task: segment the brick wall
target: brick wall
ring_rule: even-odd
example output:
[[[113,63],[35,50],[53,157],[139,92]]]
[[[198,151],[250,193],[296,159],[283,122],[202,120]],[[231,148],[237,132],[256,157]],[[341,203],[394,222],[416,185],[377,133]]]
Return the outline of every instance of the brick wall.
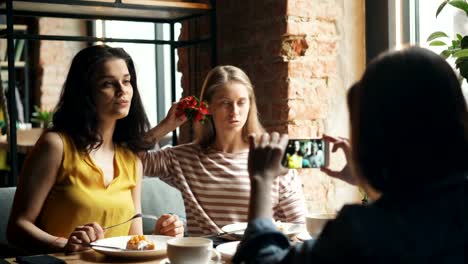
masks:
[[[37,69],[38,89],[35,89],[36,93],[35,98],[39,99],[34,103],[45,109],[53,109],[56,105],[59,99],[60,93],[67,74],[72,60],[77,52],[86,46],[84,42],[61,41],[40,41],[39,48],[39,59]],[[38,25],[38,33],[46,35],[61,35],[82,36],[86,36],[86,26],[84,22],[75,20],[50,18],[40,18]]]
[[[254,85],[262,121],[268,130],[288,133],[290,138],[301,138],[320,137],[324,132],[332,135],[347,136],[349,128],[345,97],[347,88],[359,77],[363,70],[365,62],[364,25],[364,0],[266,0],[246,1],[225,0],[216,2],[217,7],[218,63],[235,65],[245,70],[251,78]],[[309,212],[338,210],[345,202],[360,201],[360,196],[357,189],[337,180],[333,180],[313,168],[299,171],[303,181]],[[331,166],[337,168],[343,167],[344,157],[339,153],[331,156]],[[191,70],[179,63],[179,68],[185,76]],[[190,91],[199,94],[199,87],[191,86]],[[184,90],[187,84],[183,81]]]
[[[197,45],[177,49],[178,55],[177,70],[182,73],[181,83],[181,87],[183,87],[183,92],[182,96],[194,95],[199,96],[204,78],[212,67],[211,62],[211,53],[212,51],[210,43],[205,42]],[[182,41],[188,40],[208,38],[210,35],[210,19],[207,17],[202,17],[182,23],[182,26],[180,35],[178,39]],[[178,141],[179,144],[191,142],[193,138],[193,132],[191,124],[187,122],[180,129]]]

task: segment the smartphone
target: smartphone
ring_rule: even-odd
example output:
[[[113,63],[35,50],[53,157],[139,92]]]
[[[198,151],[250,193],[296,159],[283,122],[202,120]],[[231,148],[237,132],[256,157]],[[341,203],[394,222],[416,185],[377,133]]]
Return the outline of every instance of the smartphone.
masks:
[[[320,138],[319,139],[315,138],[316,139],[290,139],[286,148],[282,161],[283,166],[288,168],[295,169],[315,168],[319,168],[328,166],[329,155],[328,144],[326,141]]]
[[[20,264],[63,264],[67,263],[65,261],[53,256],[49,255],[35,255],[31,256],[18,256],[16,257],[16,261]]]

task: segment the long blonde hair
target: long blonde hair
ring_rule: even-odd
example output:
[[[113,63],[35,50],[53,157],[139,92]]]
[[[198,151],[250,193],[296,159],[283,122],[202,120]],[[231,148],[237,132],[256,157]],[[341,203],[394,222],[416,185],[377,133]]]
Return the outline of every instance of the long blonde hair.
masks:
[[[234,66],[225,65],[223,66],[218,66],[212,69],[208,74],[203,84],[200,96],[200,100],[206,100],[209,106],[212,101],[213,96],[218,89],[222,88],[229,83],[236,82],[245,86],[248,92],[250,105],[247,119],[242,130],[242,139],[247,142],[249,134],[254,133],[259,134],[265,131],[259,120],[255,96],[252,83],[244,71]],[[203,147],[206,147],[212,143],[213,143],[216,137],[216,131],[212,119],[210,118],[203,124],[195,124],[195,141]]]

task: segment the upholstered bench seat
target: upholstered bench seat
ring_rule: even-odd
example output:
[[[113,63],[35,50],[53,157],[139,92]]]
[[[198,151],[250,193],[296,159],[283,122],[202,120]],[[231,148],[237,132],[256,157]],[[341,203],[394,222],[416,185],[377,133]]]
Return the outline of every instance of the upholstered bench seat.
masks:
[[[168,185],[157,178],[152,178],[144,177],[142,187],[142,210],[143,214],[149,214],[158,216],[165,213],[172,213],[178,215],[182,220],[186,218],[184,205],[181,194],[178,190]],[[16,187],[9,187],[7,188],[0,188],[0,256],[7,256],[11,254],[11,249],[6,238],[6,230]],[[143,219],[143,229],[145,234],[151,234],[155,223],[155,221],[150,219]]]

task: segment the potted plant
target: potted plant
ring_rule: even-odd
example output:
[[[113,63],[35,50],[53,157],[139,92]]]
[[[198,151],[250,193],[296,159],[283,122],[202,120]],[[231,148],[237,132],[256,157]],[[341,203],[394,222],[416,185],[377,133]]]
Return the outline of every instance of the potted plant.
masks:
[[[42,109],[35,105],[34,108],[35,112],[32,113],[31,123],[32,122],[39,124],[39,127],[44,128],[50,127],[52,123],[53,116],[53,112],[51,111]]]
[[[456,34],[456,37],[452,39],[444,32],[440,31],[436,31],[429,36],[427,40],[431,46],[442,46],[447,47],[441,53],[442,57],[449,58],[451,57],[455,59],[455,66],[458,70],[460,75],[460,81],[463,81],[463,79],[468,80],[468,36],[466,35]],[[466,16],[468,16],[468,4],[467,0],[444,0],[438,8],[436,14],[436,18],[447,4],[459,9],[463,11]]]

